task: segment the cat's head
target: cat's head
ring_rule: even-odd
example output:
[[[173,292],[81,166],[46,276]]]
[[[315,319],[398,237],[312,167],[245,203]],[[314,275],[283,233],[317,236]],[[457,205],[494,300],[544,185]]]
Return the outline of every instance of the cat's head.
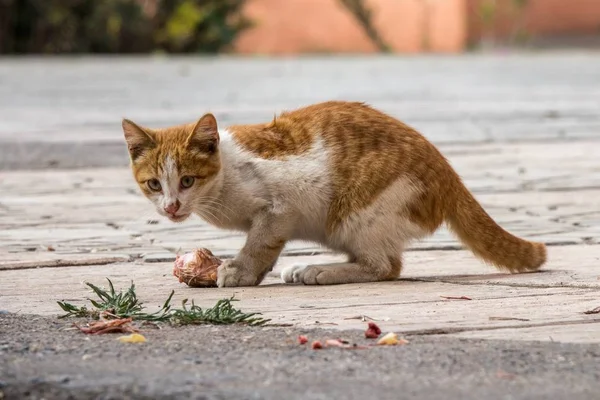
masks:
[[[158,213],[175,222],[180,222],[188,218],[193,211],[194,205],[206,198],[215,182],[221,167],[219,151],[219,136],[215,117],[211,114],[205,114],[197,123],[160,129],[151,129],[142,127],[127,119],[123,120],[122,125],[129,152],[133,174],[144,195],[156,206]]]

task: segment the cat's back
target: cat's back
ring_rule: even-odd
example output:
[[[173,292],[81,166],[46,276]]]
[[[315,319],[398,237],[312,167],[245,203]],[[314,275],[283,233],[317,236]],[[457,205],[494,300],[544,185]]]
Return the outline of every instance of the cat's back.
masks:
[[[427,144],[423,137],[411,128],[398,120],[363,103],[340,101],[328,101],[307,106],[291,111],[283,112],[269,123],[245,125],[234,125],[227,128],[235,142],[245,150],[259,157],[267,159],[283,159],[293,156],[299,156],[320,145],[334,153],[342,156],[346,159],[353,160],[363,159],[370,154],[375,153],[382,155],[386,153],[396,154],[410,147],[421,147]]]

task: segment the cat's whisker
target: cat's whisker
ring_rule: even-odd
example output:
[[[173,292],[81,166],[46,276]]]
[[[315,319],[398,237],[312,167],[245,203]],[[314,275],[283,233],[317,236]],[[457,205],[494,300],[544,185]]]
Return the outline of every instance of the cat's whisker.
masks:
[[[227,212],[223,212],[220,208],[214,205],[206,204],[203,207],[203,209],[207,209],[222,216],[224,218],[228,220],[229,221],[231,221],[231,217]]]
[[[224,213],[220,212],[221,211],[213,206],[207,205],[207,209],[205,210],[220,214],[222,216],[228,220],[229,221],[231,220],[230,216]],[[218,219],[215,215],[215,219],[217,219],[218,221]],[[213,215],[214,217],[214,214]]]
[[[230,213],[235,213],[235,210],[228,206],[221,200],[217,198],[202,198],[201,201],[208,204],[217,206],[223,208],[227,211],[232,212]]]
[[[227,214],[231,213],[234,214],[235,212],[232,208],[227,206],[215,199],[209,199],[205,198],[207,199],[201,199],[201,207],[208,207],[213,211],[218,212],[222,215],[229,220],[231,220],[231,216]],[[228,212],[221,212],[221,208]]]
[[[220,211],[215,206],[209,203],[203,202],[198,202],[201,204],[196,208],[196,212],[197,212],[202,215],[202,212],[210,212],[212,216],[216,219],[216,217],[213,213],[213,212],[217,213]]]
[[[211,211],[207,209],[204,209],[201,211],[206,213],[216,221],[220,221],[219,220]]]

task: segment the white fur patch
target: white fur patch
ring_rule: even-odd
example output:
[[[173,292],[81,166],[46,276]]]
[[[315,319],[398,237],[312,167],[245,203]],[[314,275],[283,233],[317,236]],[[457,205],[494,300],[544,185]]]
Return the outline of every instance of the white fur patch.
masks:
[[[270,182],[269,186],[274,195],[273,200],[276,206],[293,209],[297,218],[292,235],[293,239],[323,242],[325,238],[327,214],[332,194],[332,188],[328,164],[328,155],[320,139],[317,139],[309,151],[303,154],[291,156],[284,160],[273,160],[257,159],[256,164],[265,180]]]
[[[219,141],[222,142],[229,142],[233,140],[232,136],[228,129],[219,129]]]
[[[294,216],[292,238],[296,239],[323,242],[325,238],[326,217],[332,192],[327,153],[320,140],[316,141],[308,152],[298,155],[293,155],[281,160],[265,159],[258,157],[230,139],[221,141],[221,154],[227,190],[223,198],[219,199],[230,211],[227,220],[234,226],[236,220],[247,221],[253,207],[264,206],[267,202],[271,205],[273,212]],[[244,229],[241,223],[238,227]]]
[[[164,162],[162,172],[160,178],[163,194],[161,205],[164,208],[177,201],[179,190],[179,176],[175,160],[169,155],[167,155]]]
[[[283,269],[281,273],[281,279],[286,283],[301,283],[301,272],[308,267],[308,264],[302,263],[297,263]]]
[[[414,185],[409,179],[402,177],[391,183],[369,206],[357,211],[344,221],[331,239],[334,246],[344,249],[351,249],[354,255],[374,253],[379,253],[389,255],[399,255],[407,244],[414,239],[422,238],[427,233],[421,228],[409,220],[407,208],[420,192],[420,188]]]

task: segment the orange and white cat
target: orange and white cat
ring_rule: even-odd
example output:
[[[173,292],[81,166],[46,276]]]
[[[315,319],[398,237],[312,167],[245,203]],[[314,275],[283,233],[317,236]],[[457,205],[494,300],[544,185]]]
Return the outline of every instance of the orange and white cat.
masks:
[[[420,134],[401,122],[362,103],[336,101],[317,104],[282,114],[269,123],[233,126],[220,130],[213,114],[206,114],[195,123],[162,129],[145,128],[123,119],[123,128],[131,159],[133,174],[145,196],[155,204],[159,213],[176,222],[183,221],[194,213],[216,227],[247,232],[246,243],[235,258],[225,261],[218,269],[218,287],[258,285],[274,266],[286,242],[292,240],[312,241],[348,255],[347,262],[322,265],[296,265],[282,271],[282,278],[286,283],[335,284],[390,280],[398,279],[402,268],[402,253],[410,241],[433,234],[444,222],[475,255],[499,268],[513,272],[536,271],[546,260],[546,245],[517,238],[499,227],[475,199],[440,152]]]

